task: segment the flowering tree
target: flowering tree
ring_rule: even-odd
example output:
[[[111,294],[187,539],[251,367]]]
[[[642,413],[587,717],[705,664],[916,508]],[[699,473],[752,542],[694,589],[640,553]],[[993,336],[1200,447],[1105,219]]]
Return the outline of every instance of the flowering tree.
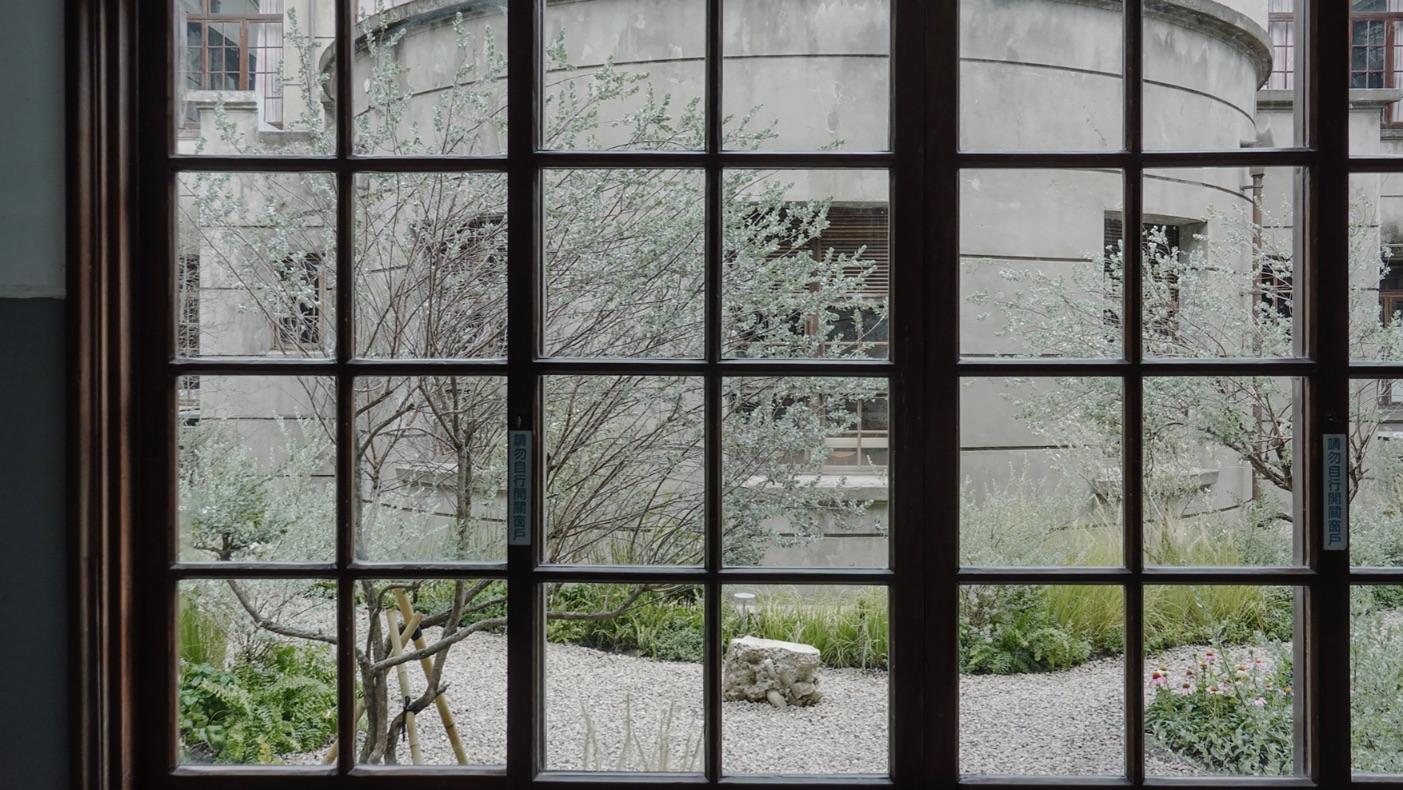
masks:
[[[541,319],[547,354],[571,357],[675,357],[701,354],[704,199],[698,174],[682,170],[586,169],[543,173],[544,302]],[[558,563],[697,564],[703,559],[702,394],[697,379],[629,376],[551,377],[545,381],[545,560]],[[383,173],[360,176],[354,197],[355,347],[361,357],[498,359],[506,349],[506,185],[502,173]],[[505,381],[497,376],[390,376],[355,380],[356,556],[376,560],[501,560],[504,556]],[[251,326],[294,329],[284,351],[314,359],[334,355],[327,279],[334,243],[335,189],[324,174],[208,174],[183,180],[183,242],[200,250],[200,280],[238,294],[237,303],[201,310],[201,329],[228,338]],[[886,306],[858,297],[874,264],[857,254],[810,250],[827,223],[828,201],[791,199],[787,180],[758,171],[724,178],[727,353],[744,356],[824,357],[871,354]],[[859,405],[885,394],[884,381],[848,378],[761,378],[728,381],[723,394],[726,562],[758,563],[768,541],[814,539],[832,517],[865,519],[867,505],[826,472],[830,437],[853,428]],[[332,556],[333,534],[297,517],[331,454],[335,392],[314,385],[297,387],[295,429],[273,436],[269,463],[249,464],[244,436],[198,422],[183,431],[182,499],[188,547],[218,561]],[[457,581],[449,594],[431,602],[418,581],[363,581],[356,593],[361,641],[355,651],[364,710],[363,762],[395,762],[405,719],[436,703],[449,650],[472,633],[505,626],[501,583]],[[448,89],[427,97],[414,91],[398,56],[407,27],[386,23],[365,33],[369,110],[355,115],[357,151],[395,154],[478,153],[505,137],[504,62],[489,27],[476,34],[460,14],[452,20],[459,60]],[[606,137],[622,148],[700,148],[705,127],[698,102],[677,109],[647,88],[647,75],[606,66],[587,74],[569,69],[559,39],[550,48],[553,89],[545,137],[552,148],[599,148]],[[275,614],[308,590],[294,585],[263,600],[231,581],[226,604],[262,632],[335,644],[329,624],[291,624]],[[333,151],[333,134],[319,108],[311,108],[287,150]],[[218,136],[203,147],[238,153],[262,142],[218,107]],[[306,86],[328,84],[313,45],[295,32],[288,37],[301,51],[286,61]],[[426,690],[401,704],[393,701],[388,678],[425,659]],[[440,629],[420,647],[395,635],[406,597],[424,612],[418,627]],[[641,584],[609,611],[551,613],[557,619],[611,618],[668,587]],[[726,144],[752,148],[773,135],[741,122]],[[832,342],[842,320],[857,326],[842,344]]]

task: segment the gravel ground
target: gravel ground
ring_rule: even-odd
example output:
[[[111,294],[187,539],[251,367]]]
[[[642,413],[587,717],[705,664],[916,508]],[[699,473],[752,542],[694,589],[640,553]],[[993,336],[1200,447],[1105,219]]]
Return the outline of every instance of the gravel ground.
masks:
[[[547,648],[546,765],[551,770],[700,770],[702,676],[698,664],[659,661],[552,643]],[[1123,660],[1115,658],[1091,662],[1064,672],[1006,676],[961,677],[961,766],[964,773],[1116,775],[1123,774]],[[724,760],[727,773],[885,773],[887,769],[887,673],[847,669],[824,669],[821,676],[824,701],[813,707],[776,709],[766,703],[723,703]],[[450,707],[472,764],[499,765],[505,762],[506,638],[479,632],[452,651],[445,673]],[[454,765],[453,752],[437,715],[431,707],[417,719],[426,764]],[[1192,775],[1197,771],[1149,742],[1147,746],[1147,772],[1153,775]],[[1143,677],[1162,663],[1176,673],[1202,648],[1181,648],[1147,659]],[[417,664],[410,664],[412,693],[422,690],[423,676]],[[315,762],[318,755],[298,755],[291,762]],[[1226,660],[1239,660],[1231,650]]]

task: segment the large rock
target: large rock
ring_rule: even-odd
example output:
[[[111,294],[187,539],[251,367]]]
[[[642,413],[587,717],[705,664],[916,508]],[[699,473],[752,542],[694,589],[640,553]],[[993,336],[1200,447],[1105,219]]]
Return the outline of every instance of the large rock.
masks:
[[[727,700],[767,701],[776,706],[797,705],[804,706],[816,704],[823,696],[818,689],[819,681],[820,651],[812,645],[746,636],[731,640],[723,661],[723,697]]]

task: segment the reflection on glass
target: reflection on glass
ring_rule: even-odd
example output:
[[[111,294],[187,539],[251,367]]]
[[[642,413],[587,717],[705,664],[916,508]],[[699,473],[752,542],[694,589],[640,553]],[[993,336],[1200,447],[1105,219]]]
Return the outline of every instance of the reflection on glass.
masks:
[[[890,335],[888,317],[891,253],[889,239],[888,176],[885,171],[729,171],[724,180],[723,353],[733,357],[888,357]]]
[[[1249,566],[1288,565],[1294,563],[1294,498],[1295,494],[1294,431],[1297,380],[1286,378],[1258,377],[1185,377],[1146,379],[1144,397],[1144,471],[1145,561],[1152,565],[1191,566]]]
[[[1350,382],[1351,425],[1346,435],[1345,471],[1348,482],[1347,498],[1350,560],[1353,566],[1392,567],[1403,566],[1403,428],[1403,380],[1388,379],[1384,380],[1355,380]],[[1326,506],[1333,507],[1340,503],[1327,499]]]
[[[986,567],[1119,565],[1122,560],[1122,488],[1121,483],[1122,385],[1118,378],[1076,378],[993,379],[971,378],[961,381],[960,442],[961,453],[960,556],[961,564]]]
[[[374,764],[503,766],[506,762],[507,590],[505,581],[488,579],[362,580],[357,589],[357,648],[373,663],[357,665],[357,762]],[[419,658],[399,659],[407,654],[419,654]]]
[[[703,175],[698,171],[587,169],[544,172],[545,225],[543,230],[545,282],[544,339],[546,354],[571,357],[658,357],[701,356],[703,343],[704,223]]]
[[[1360,586],[1352,591],[1350,670],[1352,768],[1360,773],[1398,775],[1403,773],[1403,706],[1399,692],[1403,679],[1403,622],[1399,615],[1403,605],[1403,586]]]
[[[668,773],[700,773],[703,759],[702,663],[704,649],[702,588],[695,586],[673,585],[565,583],[546,587],[545,694],[545,766],[547,770]]]
[[[1121,349],[1121,280],[1116,264],[1122,244],[1123,184],[1119,173],[1087,170],[1009,170],[966,170],[961,173],[960,238],[960,354],[968,356],[1072,357],[1081,358],[1119,356]]]
[[[259,356],[326,357],[334,355],[336,252],[335,232],[336,190],[330,173],[224,173],[183,173],[178,180],[175,277],[176,356],[189,357]]]
[[[884,774],[888,773],[890,608],[886,588],[869,586],[807,585],[729,585],[722,587],[722,769],[724,774]]]
[[[329,155],[335,151],[335,112],[334,2],[330,0],[181,0],[173,5],[176,60],[173,90],[176,153],[211,155]]]
[[[184,376],[177,381],[178,414],[176,418],[179,557],[184,561],[329,561],[334,554],[335,496],[335,382],[331,378],[248,376]]]
[[[872,151],[889,149],[891,0],[839,0],[835,2],[774,3],[769,0],[723,0],[723,130],[725,147],[744,150],[758,148],[803,151],[842,149]]]
[[[881,378],[727,378],[722,385],[723,520],[722,531],[723,560],[728,565],[810,567],[888,566],[889,435],[890,431],[888,382]]]
[[[544,381],[545,445],[545,560],[554,563],[645,565],[696,565],[702,562],[703,530],[703,386],[699,378],[624,376],[551,376]]]
[[[212,579],[180,581],[177,588],[177,643],[178,669],[175,694],[179,764],[235,765],[317,764],[337,748],[337,686],[335,606],[336,586],[331,580],[288,580]]]
[[[1350,243],[1348,265],[1350,287],[1349,310],[1351,359],[1397,361],[1403,358],[1403,321],[1399,320],[1403,307],[1403,259],[1398,254],[1403,248],[1403,219],[1398,212],[1403,205],[1396,197],[1400,175],[1379,173],[1355,173],[1350,176]]]
[[[398,561],[506,561],[506,380],[499,377],[424,377],[406,378],[362,378],[355,381],[357,462],[360,478],[356,551],[362,559]]]
[[[1124,596],[1119,586],[973,586],[960,588],[960,771],[967,774],[1119,776],[1124,774]],[[1055,699],[1055,715],[1047,706]]]
[[[1150,586],[1145,588],[1145,636],[1146,662],[1142,676],[1145,699],[1146,773],[1157,776],[1281,776],[1295,773],[1295,687],[1292,646],[1296,591],[1291,588],[1241,585],[1210,586]]]
[[[506,356],[507,243],[506,180],[503,174],[379,173],[357,175],[354,246],[356,347],[358,355],[381,357],[490,358]]]
[[[1010,3],[999,0],[960,0],[960,147],[964,150],[1120,150],[1123,136],[1123,96],[1122,75],[1124,18],[1121,0],[1094,3]]]
[[[582,150],[698,150],[705,145],[704,113],[706,4],[697,0],[652,0],[643,3],[623,2],[548,3],[545,7],[544,148]]]
[[[507,136],[507,0],[484,0],[467,5],[449,0],[358,0],[355,10],[355,45],[352,56],[352,108],[355,118],[353,146],[356,154],[395,156],[473,155],[480,156],[505,154]]]

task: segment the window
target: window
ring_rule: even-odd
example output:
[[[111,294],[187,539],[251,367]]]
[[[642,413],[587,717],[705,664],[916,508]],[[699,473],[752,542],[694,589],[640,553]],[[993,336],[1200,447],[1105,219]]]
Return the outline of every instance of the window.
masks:
[[[1375,89],[1394,88],[1403,83],[1403,42],[1398,38],[1403,31],[1403,5],[1394,0],[1364,0],[1352,3],[1350,81],[1351,89]],[[1266,87],[1275,90],[1290,90],[1296,85],[1294,0],[1271,0],[1269,31],[1273,52],[1272,72]],[[1386,124],[1395,126],[1403,122],[1403,112],[1396,101],[1390,103],[1384,118]]]
[[[258,97],[265,122],[278,128],[283,123],[282,80],[280,71],[284,46],[284,0],[244,0],[237,2],[222,0],[181,0],[181,11],[184,16],[184,61],[185,89],[197,91],[251,91]],[[194,105],[189,103],[185,111],[186,120],[197,124],[200,116]]]
[[[82,469],[99,475],[74,491],[83,544],[85,666],[99,669],[83,715],[105,727],[84,750],[142,787],[707,785],[973,787],[1213,785],[1398,786],[1399,568],[1397,417],[1378,394],[1402,375],[1403,343],[1387,299],[1400,170],[1387,129],[1369,156],[1352,156],[1349,83],[1352,25],[1392,13],[1388,5],[1164,2],[647,2],[625,15],[623,1],[178,3],[166,14],[74,20],[96,52],[120,52],[134,31],[142,58],[103,58],[73,75],[76,123],[75,199],[75,335],[83,366],[75,379]],[[282,19],[288,125],[265,124],[248,98],[134,89],[182,79],[191,19],[200,24],[201,85],[254,85],[270,59],[247,34],[265,15]],[[1310,113],[1262,90],[1283,50],[1312,92]],[[1314,26],[1272,47],[1269,14],[1291,11]],[[81,133],[93,127],[140,146],[129,184],[129,150]]]

